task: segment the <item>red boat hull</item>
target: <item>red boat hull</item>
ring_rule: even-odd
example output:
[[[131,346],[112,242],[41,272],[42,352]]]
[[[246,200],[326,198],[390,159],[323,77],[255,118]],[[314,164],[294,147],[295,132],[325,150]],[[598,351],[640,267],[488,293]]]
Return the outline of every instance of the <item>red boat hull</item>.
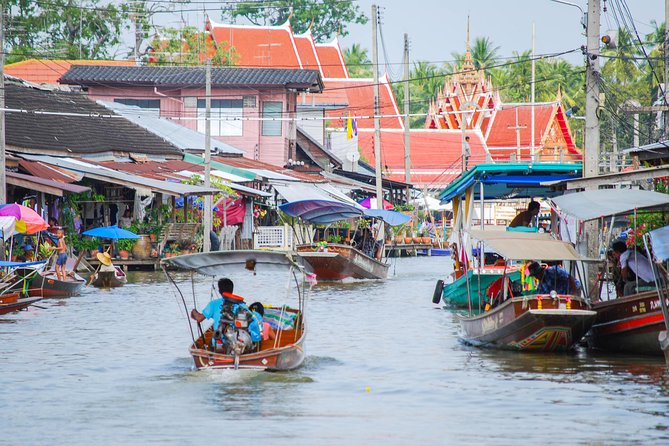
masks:
[[[378,261],[366,255],[360,251],[350,246],[349,245],[328,245],[327,251],[317,251],[316,245],[305,245],[297,247],[298,254],[297,255],[310,265],[319,280],[342,280],[347,278],[362,279],[387,279],[389,264]]]
[[[593,326],[587,337],[588,344],[591,348],[614,352],[647,355],[663,355],[658,338],[660,332],[666,329],[661,309],[659,298],[656,291],[646,291],[641,293],[612,300],[594,303],[592,308],[597,311],[597,317]]]
[[[6,314],[26,308],[30,305],[42,299],[38,297],[32,297],[20,298],[18,293],[11,293],[0,296],[0,315]]]

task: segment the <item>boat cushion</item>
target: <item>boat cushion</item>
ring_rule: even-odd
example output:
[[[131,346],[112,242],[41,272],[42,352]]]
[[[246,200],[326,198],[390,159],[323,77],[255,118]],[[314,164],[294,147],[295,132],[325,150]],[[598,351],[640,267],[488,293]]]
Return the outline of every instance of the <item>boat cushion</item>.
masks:
[[[277,329],[285,330],[294,328],[296,318],[297,314],[284,311],[274,308],[265,308],[263,319],[264,321],[269,323],[272,328]]]

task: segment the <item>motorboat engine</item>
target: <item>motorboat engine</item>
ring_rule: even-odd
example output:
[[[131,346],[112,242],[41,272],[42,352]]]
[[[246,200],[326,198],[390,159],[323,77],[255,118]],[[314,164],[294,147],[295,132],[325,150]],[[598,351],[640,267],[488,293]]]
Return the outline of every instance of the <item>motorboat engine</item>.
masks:
[[[227,325],[224,333],[226,340],[228,354],[240,355],[250,351],[253,349],[253,342],[248,331],[249,321],[250,316],[247,310],[243,308],[239,308],[235,316],[232,324]]]

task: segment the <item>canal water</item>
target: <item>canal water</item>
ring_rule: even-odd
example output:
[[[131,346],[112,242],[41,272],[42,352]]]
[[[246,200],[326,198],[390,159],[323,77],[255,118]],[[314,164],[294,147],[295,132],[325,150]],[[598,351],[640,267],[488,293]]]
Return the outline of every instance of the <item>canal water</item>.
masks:
[[[458,342],[458,324],[453,311],[431,303],[435,282],[451,268],[450,260],[444,257],[395,259],[388,281],[316,285],[308,305],[307,359],[300,369],[287,373],[194,371],[187,348],[191,339],[182,305],[161,273],[131,272],[129,285],[109,292],[87,288],[82,295],[66,299],[41,301],[40,307],[0,317],[0,445],[61,444],[75,445],[138,444],[182,445],[191,444],[349,445],[538,444],[669,444],[669,376],[661,358],[598,356],[580,348],[572,354],[521,354],[478,349]],[[247,299],[281,304],[285,278],[269,275],[262,286],[236,287]],[[195,288],[202,304],[208,300],[211,281],[200,279]]]

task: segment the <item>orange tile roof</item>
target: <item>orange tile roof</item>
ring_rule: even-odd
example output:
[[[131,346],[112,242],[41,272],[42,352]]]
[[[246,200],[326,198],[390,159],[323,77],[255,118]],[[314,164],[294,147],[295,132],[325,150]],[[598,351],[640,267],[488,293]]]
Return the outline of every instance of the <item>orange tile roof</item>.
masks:
[[[461,173],[462,133],[458,130],[412,130],[410,134],[411,168],[411,182],[416,185],[444,185]],[[381,153],[383,170],[390,172],[388,178],[399,181],[404,181],[404,132],[396,130],[381,130]],[[374,149],[374,131],[364,130],[358,133],[358,143],[363,157],[373,166],[375,162]],[[484,142],[478,132],[468,131],[471,153],[470,162],[474,164],[484,162],[486,158],[486,152]]]
[[[487,145],[490,147],[515,147],[517,144],[517,136],[516,125],[520,126],[520,145],[526,147],[530,145],[531,129],[531,104],[507,104],[495,113],[494,119],[490,128],[487,139]],[[542,136],[546,131],[549,125],[556,104],[551,103],[549,104],[535,104],[535,139],[534,143],[537,148],[541,143]],[[516,111],[518,115],[518,119],[516,122]]]
[[[349,76],[341,50],[336,38],[333,42],[326,44],[316,44],[316,51],[319,57],[324,77],[329,78],[349,78]]]
[[[311,34],[308,30],[306,33],[299,35],[293,35],[295,41],[300,59],[304,69],[316,69],[320,71],[322,76],[324,76],[316,50],[315,44]]]
[[[245,67],[299,68],[303,68],[291,27],[288,22],[281,26],[260,26],[232,25],[213,22],[209,19],[207,26],[218,44],[225,42],[235,49],[237,56],[236,64]]]
[[[326,94],[332,94],[336,91],[346,91],[349,106],[345,113],[350,112],[351,116],[374,116],[374,94],[373,79],[326,79],[324,82]],[[380,80],[379,96],[380,108],[380,115],[387,116],[380,119],[381,128],[390,129],[403,129],[403,122],[399,111],[390,85],[385,76]],[[362,118],[356,120],[356,124],[359,129],[374,129],[374,118]],[[341,110],[329,112],[328,116],[334,119],[346,119]],[[346,121],[337,122],[333,121],[330,127],[346,127]]]
[[[134,66],[136,62],[128,60],[47,60],[29,59],[4,66],[6,75],[7,74],[32,83],[41,84],[58,85],[58,80],[69,70],[72,65],[98,65],[121,66]]]

